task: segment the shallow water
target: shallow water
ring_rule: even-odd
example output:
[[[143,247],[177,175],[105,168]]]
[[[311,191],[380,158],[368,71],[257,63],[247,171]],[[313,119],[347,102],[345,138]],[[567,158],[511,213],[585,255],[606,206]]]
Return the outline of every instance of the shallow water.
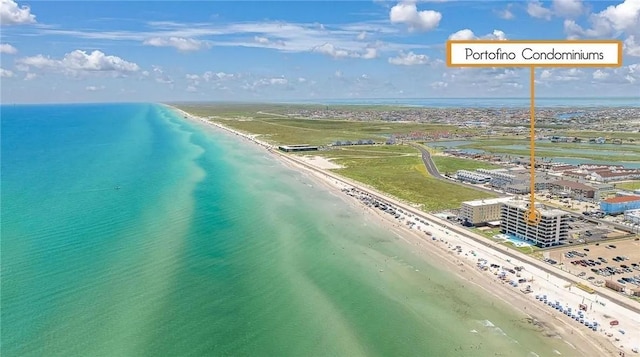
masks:
[[[304,174],[285,167],[261,149],[231,135],[183,119],[162,106],[142,104],[117,105],[31,106],[2,107],[2,344],[3,356],[198,356],[317,356],[321,355],[376,356],[493,356],[497,351],[510,356],[551,355],[554,348],[569,356],[572,350],[559,340],[542,336],[506,306],[427,262],[370,216],[331,193]]]

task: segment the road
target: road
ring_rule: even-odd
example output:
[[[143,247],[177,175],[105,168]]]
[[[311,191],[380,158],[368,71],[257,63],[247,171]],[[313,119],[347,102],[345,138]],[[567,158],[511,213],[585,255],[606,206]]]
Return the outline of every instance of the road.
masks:
[[[428,150],[422,146],[415,144],[409,144],[413,147],[419,150],[421,153],[422,160],[425,167],[429,174],[434,177],[441,180],[446,180],[449,182],[457,184],[464,187],[471,188],[488,193],[493,195],[506,196],[488,188],[480,187],[473,185],[469,185],[452,180],[440,174]]]

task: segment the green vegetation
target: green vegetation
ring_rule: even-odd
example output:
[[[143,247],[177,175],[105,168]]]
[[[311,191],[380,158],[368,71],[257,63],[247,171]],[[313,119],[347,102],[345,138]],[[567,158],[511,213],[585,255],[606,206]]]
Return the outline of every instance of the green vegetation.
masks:
[[[378,121],[359,121],[342,119],[338,120],[292,118],[278,113],[288,106],[249,104],[245,106],[223,105],[204,105],[200,106],[186,105],[178,105],[179,108],[195,115],[210,118],[211,120],[240,131],[261,135],[261,139],[274,144],[297,144],[326,145],[338,141],[372,140],[376,142],[384,142],[393,134],[406,134],[414,132],[449,132],[458,134],[470,132],[470,129],[461,129],[453,125],[396,122]]]
[[[432,156],[432,158],[437,167],[439,172],[443,173],[454,173],[459,170],[473,170],[482,168],[487,169],[491,169],[500,168],[500,166],[485,162],[469,159],[460,158],[445,156]]]
[[[539,157],[565,157],[582,158],[603,161],[636,161],[640,160],[640,145],[626,144],[624,146],[610,145],[603,145],[583,143],[560,143],[536,142],[536,155]],[[457,147],[462,149],[467,148],[484,150],[489,153],[519,156],[529,156],[529,140],[523,139],[504,138],[502,139],[474,140],[465,145]]]
[[[573,137],[586,138],[592,138],[603,137],[607,139],[621,139],[627,141],[630,139],[636,141],[640,141],[640,132],[609,132],[587,131],[566,131],[564,132],[559,132],[558,135]]]
[[[437,211],[454,208],[458,208],[463,201],[494,197],[494,196],[457,184],[436,179],[428,175],[417,150],[407,146],[373,146],[351,147],[318,152],[313,154],[335,159],[333,161],[346,168],[334,170],[335,172],[363,183],[401,199],[413,203],[420,204],[425,211]]]
[[[640,189],[640,180],[636,181],[632,181],[620,183],[616,183],[614,187],[619,188],[629,190],[635,190]]]
[[[512,249],[518,250],[520,252],[526,254],[532,254],[539,250],[540,248],[533,246],[519,247],[515,246],[512,242],[504,242],[502,244]]]
[[[499,228],[485,229],[472,228],[471,230],[474,232],[487,238],[493,239],[493,235],[494,236],[501,233]]]

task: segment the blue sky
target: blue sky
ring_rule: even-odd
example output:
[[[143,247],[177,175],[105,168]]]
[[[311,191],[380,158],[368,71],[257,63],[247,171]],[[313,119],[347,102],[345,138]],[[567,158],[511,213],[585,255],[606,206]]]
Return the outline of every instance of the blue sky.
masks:
[[[640,0],[608,1],[557,0],[551,1],[323,1],[206,1],[184,2],[160,1],[119,2],[85,1],[26,1],[0,0],[1,103],[44,103],[57,102],[225,100],[264,101],[372,98],[528,97],[529,69],[505,68],[447,68],[444,62],[444,43],[449,39],[619,39],[625,42],[623,66],[619,68],[585,69],[537,69],[536,92],[541,96],[640,96]]]

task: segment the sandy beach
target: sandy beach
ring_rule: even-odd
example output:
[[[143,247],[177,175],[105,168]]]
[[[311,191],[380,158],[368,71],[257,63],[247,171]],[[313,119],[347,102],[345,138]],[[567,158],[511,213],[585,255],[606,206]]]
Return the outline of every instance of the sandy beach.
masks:
[[[631,300],[619,301],[624,298],[602,288],[591,294],[571,285],[579,279],[532,258],[513,251],[447,222],[435,216],[421,212],[407,204],[326,170],[339,166],[323,158],[313,157],[302,159],[281,153],[272,145],[258,139],[257,135],[249,135],[171,107],[186,118],[199,121],[242,137],[265,148],[288,166],[306,173],[349,204],[374,217],[406,244],[411,245],[416,254],[423,256],[426,260],[454,273],[464,281],[475,285],[495,297],[511,305],[547,336],[562,339],[576,351],[575,355],[594,356],[606,356],[635,355],[635,349],[640,347],[640,304]],[[544,295],[549,302],[557,302],[566,310],[569,306],[576,314],[581,304],[585,307],[584,320],[600,324],[595,331],[538,299]],[[404,211],[400,218],[363,204],[363,197],[379,199]],[[526,279],[515,287],[508,282],[521,279]],[[516,273],[508,272],[516,267],[523,269]],[[522,292],[529,285],[530,292]],[[614,319],[618,325],[609,325]]]

